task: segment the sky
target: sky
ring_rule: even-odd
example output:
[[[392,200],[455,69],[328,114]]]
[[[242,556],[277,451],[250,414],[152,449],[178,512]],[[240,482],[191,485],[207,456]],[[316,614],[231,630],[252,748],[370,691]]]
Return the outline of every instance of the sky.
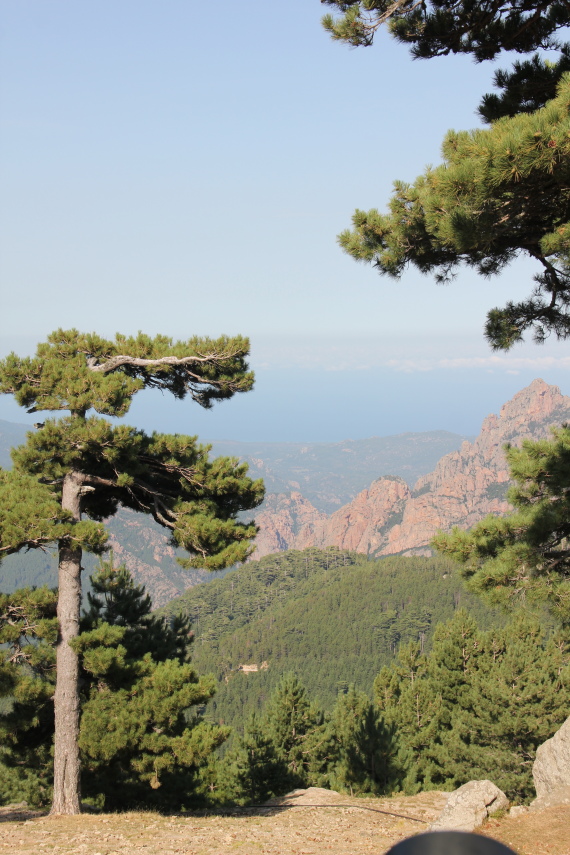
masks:
[[[499,356],[490,351],[481,334],[488,309],[529,295],[534,267],[522,259],[498,277],[486,281],[465,270],[451,286],[441,286],[411,270],[397,283],[342,254],[335,236],[349,225],[354,208],[386,207],[394,179],[413,180],[428,164],[438,164],[445,131],[478,126],[475,109],[483,93],[490,91],[494,66],[459,57],[413,62],[406,49],[383,34],[372,48],[355,50],[332,42],[319,24],[324,7],[316,0],[290,0],[285,4],[256,0],[238,6],[228,0],[208,4],[182,0],[3,0],[0,18],[0,355],[31,353],[52,329],[74,327],[107,335],[141,331],[184,339],[196,335],[243,334],[251,338],[256,389],[205,412],[190,402],[174,402],[158,393],[143,393],[135,401],[127,420],[142,428],[198,434],[207,439],[322,442],[439,428],[474,435],[485,416],[538,376],[570,395],[570,349],[566,343],[525,344]],[[34,421],[7,396],[0,397],[0,419]]]

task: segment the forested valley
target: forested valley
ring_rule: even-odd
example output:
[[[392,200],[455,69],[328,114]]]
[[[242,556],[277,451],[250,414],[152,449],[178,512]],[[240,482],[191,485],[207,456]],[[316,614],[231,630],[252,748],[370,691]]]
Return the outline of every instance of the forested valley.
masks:
[[[254,804],[297,787],[322,786],[353,794],[413,793],[431,789],[452,789],[475,777],[491,776],[514,802],[526,802],[532,797],[531,765],[536,749],[564,719],[570,698],[570,648],[556,621],[541,606],[507,616],[468,592],[455,564],[445,557],[393,557],[371,560],[358,553],[311,549],[265,557],[198,586],[154,614],[144,588],[135,584],[128,571],[107,560],[93,573],[75,649],[81,663],[81,749],[84,804],[97,808],[151,806],[168,811],[207,805]],[[23,797],[31,805],[49,805],[52,785],[54,646],[56,640],[55,593],[47,588],[29,588],[0,596],[0,639],[7,653],[0,675],[3,696],[1,714],[0,798],[5,804]]]
[[[393,557],[369,561],[365,555],[328,548],[280,553],[250,562],[220,579],[194,587],[159,611],[161,615],[183,614],[189,618],[195,635],[192,658],[199,673],[213,673],[219,681],[215,697],[208,706],[207,716],[238,728],[251,712],[259,712],[284,673],[294,672],[322,707],[331,710],[339,691],[345,691],[350,684],[371,695],[373,681],[380,669],[391,662],[402,644],[418,641],[423,649],[429,649],[436,625],[452,617],[459,605],[468,608],[482,628],[502,625],[505,619],[467,591],[454,563],[442,557]]]

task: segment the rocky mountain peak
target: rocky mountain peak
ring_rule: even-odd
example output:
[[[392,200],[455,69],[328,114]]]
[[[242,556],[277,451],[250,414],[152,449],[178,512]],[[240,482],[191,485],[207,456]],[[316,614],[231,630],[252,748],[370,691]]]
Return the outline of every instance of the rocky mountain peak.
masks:
[[[538,439],[548,436],[551,426],[570,420],[570,398],[561,394],[560,389],[537,378],[503,406],[499,415],[491,414],[484,419],[480,433],[473,442],[464,441],[460,449],[442,457],[432,472],[418,479],[412,491],[401,478],[381,475],[351,501],[329,516],[320,513],[298,493],[289,494],[287,519],[277,519],[267,507],[256,517],[260,528],[256,558],[279,549],[332,546],[378,555],[403,554],[430,554],[429,542],[437,530],[450,530],[454,525],[469,528],[490,513],[501,515],[508,513],[510,509],[505,497],[509,482],[509,474],[504,452],[505,443],[520,444],[525,438]]]
[[[567,410],[570,403],[570,399],[562,394],[558,386],[547,384],[544,380],[537,378],[529,385],[514,395],[512,399],[502,406],[499,417],[501,421],[510,421],[524,419],[533,419],[540,421],[547,419],[553,414],[560,410]]]

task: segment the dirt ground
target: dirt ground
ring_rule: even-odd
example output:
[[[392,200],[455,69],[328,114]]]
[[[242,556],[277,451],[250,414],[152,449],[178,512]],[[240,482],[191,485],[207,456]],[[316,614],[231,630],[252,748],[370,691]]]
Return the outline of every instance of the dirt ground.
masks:
[[[125,855],[231,855],[237,853],[256,855],[381,855],[399,840],[426,830],[444,806],[447,795],[435,792],[388,799],[352,798],[321,790],[311,789],[277,800],[270,806],[211,815],[200,812],[166,817],[155,813],[93,814],[53,818],[18,807],[0,809],[0,855]],[[490,821],[479,831],[508,845],[519,855],[570,855],[570,810],[569,806]]]

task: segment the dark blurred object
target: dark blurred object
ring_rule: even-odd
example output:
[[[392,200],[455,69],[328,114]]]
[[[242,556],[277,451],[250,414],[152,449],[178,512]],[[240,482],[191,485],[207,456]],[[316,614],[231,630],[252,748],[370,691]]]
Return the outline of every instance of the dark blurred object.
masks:
[[[475,834],[456,831],[436,831],[415,836],[402,841],[389,850],[388,855],[515,855],[514,851],[495,840]]]

